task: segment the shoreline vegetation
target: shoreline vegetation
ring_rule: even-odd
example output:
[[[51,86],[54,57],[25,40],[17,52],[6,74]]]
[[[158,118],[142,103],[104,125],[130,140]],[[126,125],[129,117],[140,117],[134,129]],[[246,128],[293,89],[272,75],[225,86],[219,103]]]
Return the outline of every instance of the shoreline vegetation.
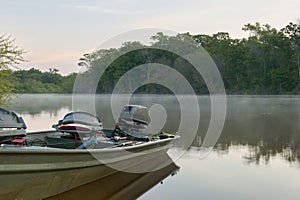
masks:
[[[216,64],[221,74],[227,94],[234,94],[238,95],[249,94],[267,95],[290,94],[300,94],[300,22],[296,23],[291,22],[283,28],[279,30],[272,28],[269,24],[262,25],[258,23],[252,24],[247,24],[241,29],[249,34],[249,37],[240,39],[231,38],[229,34],[225,32],[221,32],[211,35],[183,33],[175,36],[170,36],[159,33],[151,37],[151,43],[148,47],[139,42],[124,42],[120,48],[101,49],[92,53],[84,54],[79,60],[78,65],[86,68],[86,71],[80,75],[83,82],[100,73],[107,66],[98,84],[96,92],[100,94],[108,94],[112,92],[116,83],[122,75],[134,67],[144,64],[151,63],[158,63],[173,67],[189,81],[197,95],[208,94],[208,90],[202,78],[188,62],[177,55],[171,53],[157,48],[170,45],[180,48],[184,48],[184,42],[189,38],[193,38],[195,42],[194,46],[202,46],[209,54]],[[22,58],[23,50],[16,51],[19,57],[15,62],[9,63],[2,62],[5,48],[1,47],[8,42],[12,49],[17,49],[13,44],[14,41],[4,35],[0,37],[0,99],[3,98],[3,94],[8,93],[72,93],[73,89],[73,84],[78,74],[74,73],[65,76],[61,75],[57,69],[53,68],[46,72],[33,68],[29,70],[12,70],[11,66],[25,60]],[[135,93],[164,94],[173,94],[167,88],[154,84],[148,84],[139,88]],[[84,88],[78,93],[92,93]]]

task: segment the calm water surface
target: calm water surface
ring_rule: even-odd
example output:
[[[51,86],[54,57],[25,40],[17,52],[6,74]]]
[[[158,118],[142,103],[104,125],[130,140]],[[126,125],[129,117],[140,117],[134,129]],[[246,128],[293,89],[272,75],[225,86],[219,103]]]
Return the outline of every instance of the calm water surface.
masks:
[[[216,146],[209,156],[204,159],[199,160],[199,148],[202,139],[205,135],[210,117],[210,102],[208,96],[201,96],[197,98],[200,102],[201,122],[196,122],[189,118],[190,123],[199,123],[200,127],[198,134],[189,150],[176,163],[179,169],[175,176],[170,176],[176,167],[160,173],[154,173],[139,180],[145,185],[151,180],[158,179],[153,184],[146,187],[141,193],[140,199],[252,199],[299,199],[300,189],[300,96],[227,96],[227,116],[222,134]],[[22,116],[27,124],[29,130],[43,130],[48,129],[68,112],[72,110],[72,95],[66,95],[38,94],[40,95],[25,94],[14,97],[9,108]],[[151,96],[137,96],[132,98],[132,103],[142,104],[148,106],[158,103],[165,107],[168,115],[168,119],[165,125],[164,130],[171,131],[178,129],[180,113],[178,101],[172,96]],[[96,96],[98,114],[103,120],[105,128],[114,128],[114,122],[110,113],[110,96]],[[78,190],[87,190],[93,192],[102,188],[104,183],[119,181],[117,176],[111,179],[96,183],[92,186],[79,188]],[[82,192],[78,192],[77,198],[81,196],[86,198]],[[93,196],[94,199],[102,199],[100,195]],[[127,174],[118,176],[128,176],[134,179],[133,175]],[[190,113],[195,109],[191,108]]]

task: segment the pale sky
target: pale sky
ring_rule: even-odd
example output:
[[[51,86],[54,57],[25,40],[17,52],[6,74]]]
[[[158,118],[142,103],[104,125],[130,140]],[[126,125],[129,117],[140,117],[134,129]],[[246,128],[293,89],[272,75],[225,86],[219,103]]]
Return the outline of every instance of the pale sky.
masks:
[[[263,24],[268,23],[273,27],[280,29],[290,22],[296,22],[300,15],[300,0],[294,0],[213,0],[138,0],[0,0],[0,34],[7,33],[16,39],[15,43],[28,52],[23,56],[29,61],[18,66],[22,69],[38,68],[44,71],[54,67],[59,69],[61,73],[66,74],[79,70],[77,63],[82,54],[93,51],[103,42],[118,34],[140,28],[158,28],[172,30],[178,32],[189,32],[193,34],[212,34],[222,31],[229,32],[232,37],[243,37],[248,36],[240,30],[244,24],[259,22]]]

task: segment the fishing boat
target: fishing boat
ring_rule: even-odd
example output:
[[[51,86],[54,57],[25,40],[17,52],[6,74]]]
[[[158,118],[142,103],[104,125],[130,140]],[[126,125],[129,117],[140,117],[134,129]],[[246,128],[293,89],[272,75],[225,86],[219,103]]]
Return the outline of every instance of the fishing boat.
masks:
[[[97,116],[84,112],[73,112],[69,113],[61,120],[57,124],[53,125],[54,130],[41,131],[35,132],[26,132],[26,125],[23,119],[14,113],[0,108],[0,188],[0,197],[6,199],[43,199],[61,193],[111,174],[117,170],[150,171],[155,170],[157,166],[153,165],[155,158],[166,153],[174,140],[178,139],[178,136],[161,132],[153,134],[145,134],[140,135],[136,134],[141,127],[145,127],[149,121],[144,119],[139,121],[137,117],[139,113],[145,115],[146,108],[134,105],[128,105],[122,110],[119,120],[123,122],[127,121],[126,126],[130,123],[130,128],[124,128],[124,123],[118,123],[114,130],[103,129],[102,122]],[[146,162],[151,164],[142,165]],[[134,132],[127,132],[132,129]]]

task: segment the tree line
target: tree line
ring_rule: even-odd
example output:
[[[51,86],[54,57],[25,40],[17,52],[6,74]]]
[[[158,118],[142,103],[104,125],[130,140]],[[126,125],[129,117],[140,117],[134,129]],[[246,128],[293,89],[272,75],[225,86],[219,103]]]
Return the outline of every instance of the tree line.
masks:
[[[12,72],[12,79],[13,83],[12,92],[15,93],[72,93],[73,89],[73,85],[77,74],[76,73],[72,73],[63,77],[56,68],[50,68],[49,71],[45,72],[40,71],[39,69],[32,68],[28,70],[20,70]]]
[[[171,66],[186,78],[197,94],[207,94],[208,90],[202,78],[188,61],[174,53],[162,49],[159,47],[169,47],[176,48],[180,51],[192,52],[194,48],[201,46],[207,51],[217,65],[224,83],[227,94],[300,94],[300,23],[291,23],[278,30],[267,24],[262,25],[258,23],[244,25],[242,30],[248,33],[248,37],[239,39],[230,37],[228,32],[220,32],[211,35],[201,34],[192,35],[188,33],[184,33],[173,36],[165,35],[161,33],[151,36],[151,45],[146,45],[139,42],[124,42],[120,48],[101,49],[91,53],[84,54],[79,60],[78,65],[87,68],[80,76],[83,84],[90,84],[90,80],[98,80],[99,73],[103,74],[97,84],[96,93],[111,93],[118,80],[128,71],[136,66],[151,63],[159,63],[164,65]],[[26,52],[16,46],[10,36],[3,34],[0,38],[0,99],[4,99],[6,94],[11,92],[20,93],[71,93],[73,89],[73,84],[77,74],[75,73],[63,77],[54,67],[46,73],[34,68],[27,70],[11,70],[24,60],[22,55]],[[156,93],[161,94],[172,93],[167,88],[154,84],[148,84],[138,89],[138,93]],[[76,91],[84,93],[91,92],[85,87]],[[187,44],[192,37],[193,41]]]
[[[84,54],[79,63],[80,66],[86,66],[87,70],[82,76],[90,77],[96,74],[103,73],[97,88],[97,93],[110,93],[121,76],[134,67],[140,65],[150,63],[158,63],[171,66],[182,74],[190,83],[197,94],[207,94],[208,92],[206,85],[202,79],[191,65],[184,59],[177,55],[157,48],[170,46],[186,52],[191,51],[201,45],[209,54],[217,65],[223,80],[227,94],[299,94],[300,90],[300,23],[290,23],[280,30],[273,28],[267,24],[263,25],[257,24],[247,24],[241,29],[249,34],[249,37],[240,39],[231,38],[229,34],[225,32],[221,32],[211,35],[197,34],[199,35],[192,35],[188,33],[179,34],[175,36],[170,36],[159,33],[151,37],[151,45],[147,46],[138,42],[126,42],[120,48],[102,49],[89,54]],[[139,92],[150,93],[169,93],[167,89],[157,85],[150,84],[139,88]],[[194,43],[189,43],[190,47],[185,44],[189,38],[193,38]]]

